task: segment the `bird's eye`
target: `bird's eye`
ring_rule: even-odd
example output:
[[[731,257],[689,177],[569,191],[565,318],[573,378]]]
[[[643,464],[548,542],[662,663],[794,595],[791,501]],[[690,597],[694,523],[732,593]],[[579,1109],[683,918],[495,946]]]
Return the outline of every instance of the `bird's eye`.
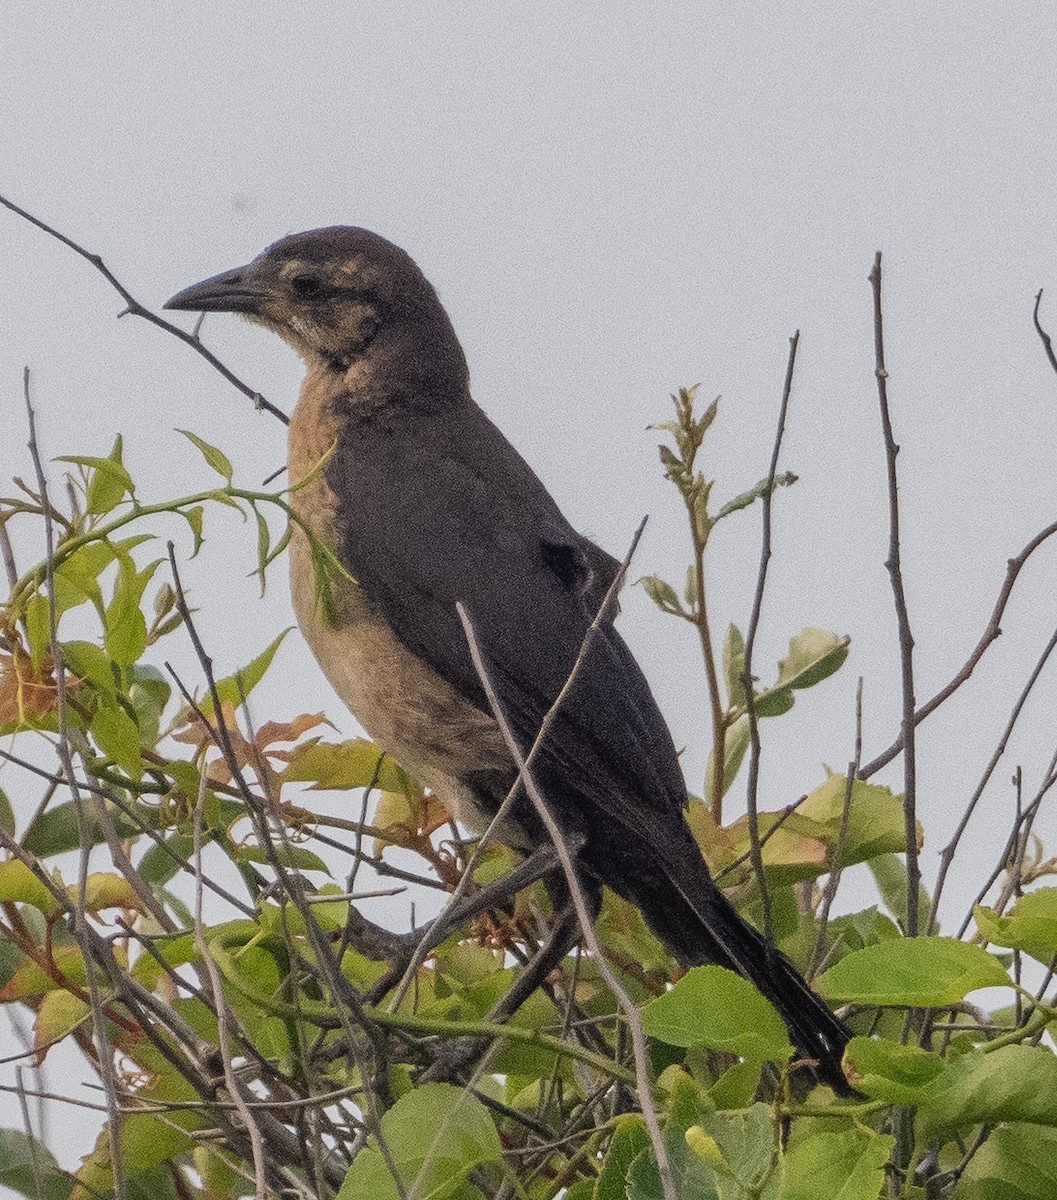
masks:
[[[310,299],[316,297],[322,292],[322,284],[317,277],[305,274],[294,277],[291,282],[292,290],[299,299]]]

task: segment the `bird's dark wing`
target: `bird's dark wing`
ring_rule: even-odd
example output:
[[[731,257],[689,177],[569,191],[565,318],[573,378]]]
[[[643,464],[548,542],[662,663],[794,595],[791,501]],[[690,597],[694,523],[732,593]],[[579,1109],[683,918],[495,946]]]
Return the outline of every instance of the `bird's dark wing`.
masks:
[[[585,636],[619,564],[570,528],[542,484],[479,409],[471,404],[434,422],[422,416],[413,431],[351,419],[325,474],[336,495],[342,559],[405,646],[483,711],[489,708],[455,606],[460,601],[470,616],[501,703],[525,752],[531,745],[549,708],[568,679]],[[582,805],[601,808],[632,829],[654,814],[664,828],[685,802],[685,789],[670,736],[639,667],[608,621],[600,628],[542,751],[539,768],[549,783]]]

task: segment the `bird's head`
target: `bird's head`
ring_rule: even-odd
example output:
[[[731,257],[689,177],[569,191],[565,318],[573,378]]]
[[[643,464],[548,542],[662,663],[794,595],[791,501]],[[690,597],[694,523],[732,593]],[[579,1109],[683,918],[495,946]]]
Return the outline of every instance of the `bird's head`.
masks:
[[[165,303],[165,309],[238,313],[279,333],[312,367],[346,374],[355,363],[373,357],[372,369],[385,373],[400,361],[418,373],[455,374],[465,380],[465,363],[455,335],[434,290],[407,252],[378,235],[357,227],[335,226],[287,236],[269,247],[246,266],[223,272],[182,290]]]

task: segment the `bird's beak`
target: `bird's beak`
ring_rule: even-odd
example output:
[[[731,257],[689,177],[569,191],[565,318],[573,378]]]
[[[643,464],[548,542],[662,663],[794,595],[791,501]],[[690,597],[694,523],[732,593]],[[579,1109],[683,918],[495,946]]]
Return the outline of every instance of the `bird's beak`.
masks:
[[[260,287],[254,286],[252,265],[221,273],[186,288],[172,297],[163,305],[163,309],[209,312],[259,313],[266,294]]]

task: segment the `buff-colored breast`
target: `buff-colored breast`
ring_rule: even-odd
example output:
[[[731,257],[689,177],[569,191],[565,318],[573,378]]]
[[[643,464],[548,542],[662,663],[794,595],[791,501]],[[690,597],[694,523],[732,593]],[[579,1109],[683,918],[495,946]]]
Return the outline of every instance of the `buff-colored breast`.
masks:
[[[296,525],[290,545],[292,598],[300,628],[335,691],[371,737],[415,777],[440,796],[453,814],[471,828],[480,828],[485,815],[477,810],[468,789],[458,781],[474,772],[509,769],[510,759],[496,722],[465,699],[427,665],[410,653],[396,636],[377,607],[356,583],[343,577],[331,580],[332,613],[321,605],[309,540]],[[334,448],[341,427],[332,374],[309,373],[290,424],[289,477],[292,485],[308,477]],[[322,470],[311,482],[290,495],[293,508],[318,539],[335,551],[340,547],[338,501]]]

